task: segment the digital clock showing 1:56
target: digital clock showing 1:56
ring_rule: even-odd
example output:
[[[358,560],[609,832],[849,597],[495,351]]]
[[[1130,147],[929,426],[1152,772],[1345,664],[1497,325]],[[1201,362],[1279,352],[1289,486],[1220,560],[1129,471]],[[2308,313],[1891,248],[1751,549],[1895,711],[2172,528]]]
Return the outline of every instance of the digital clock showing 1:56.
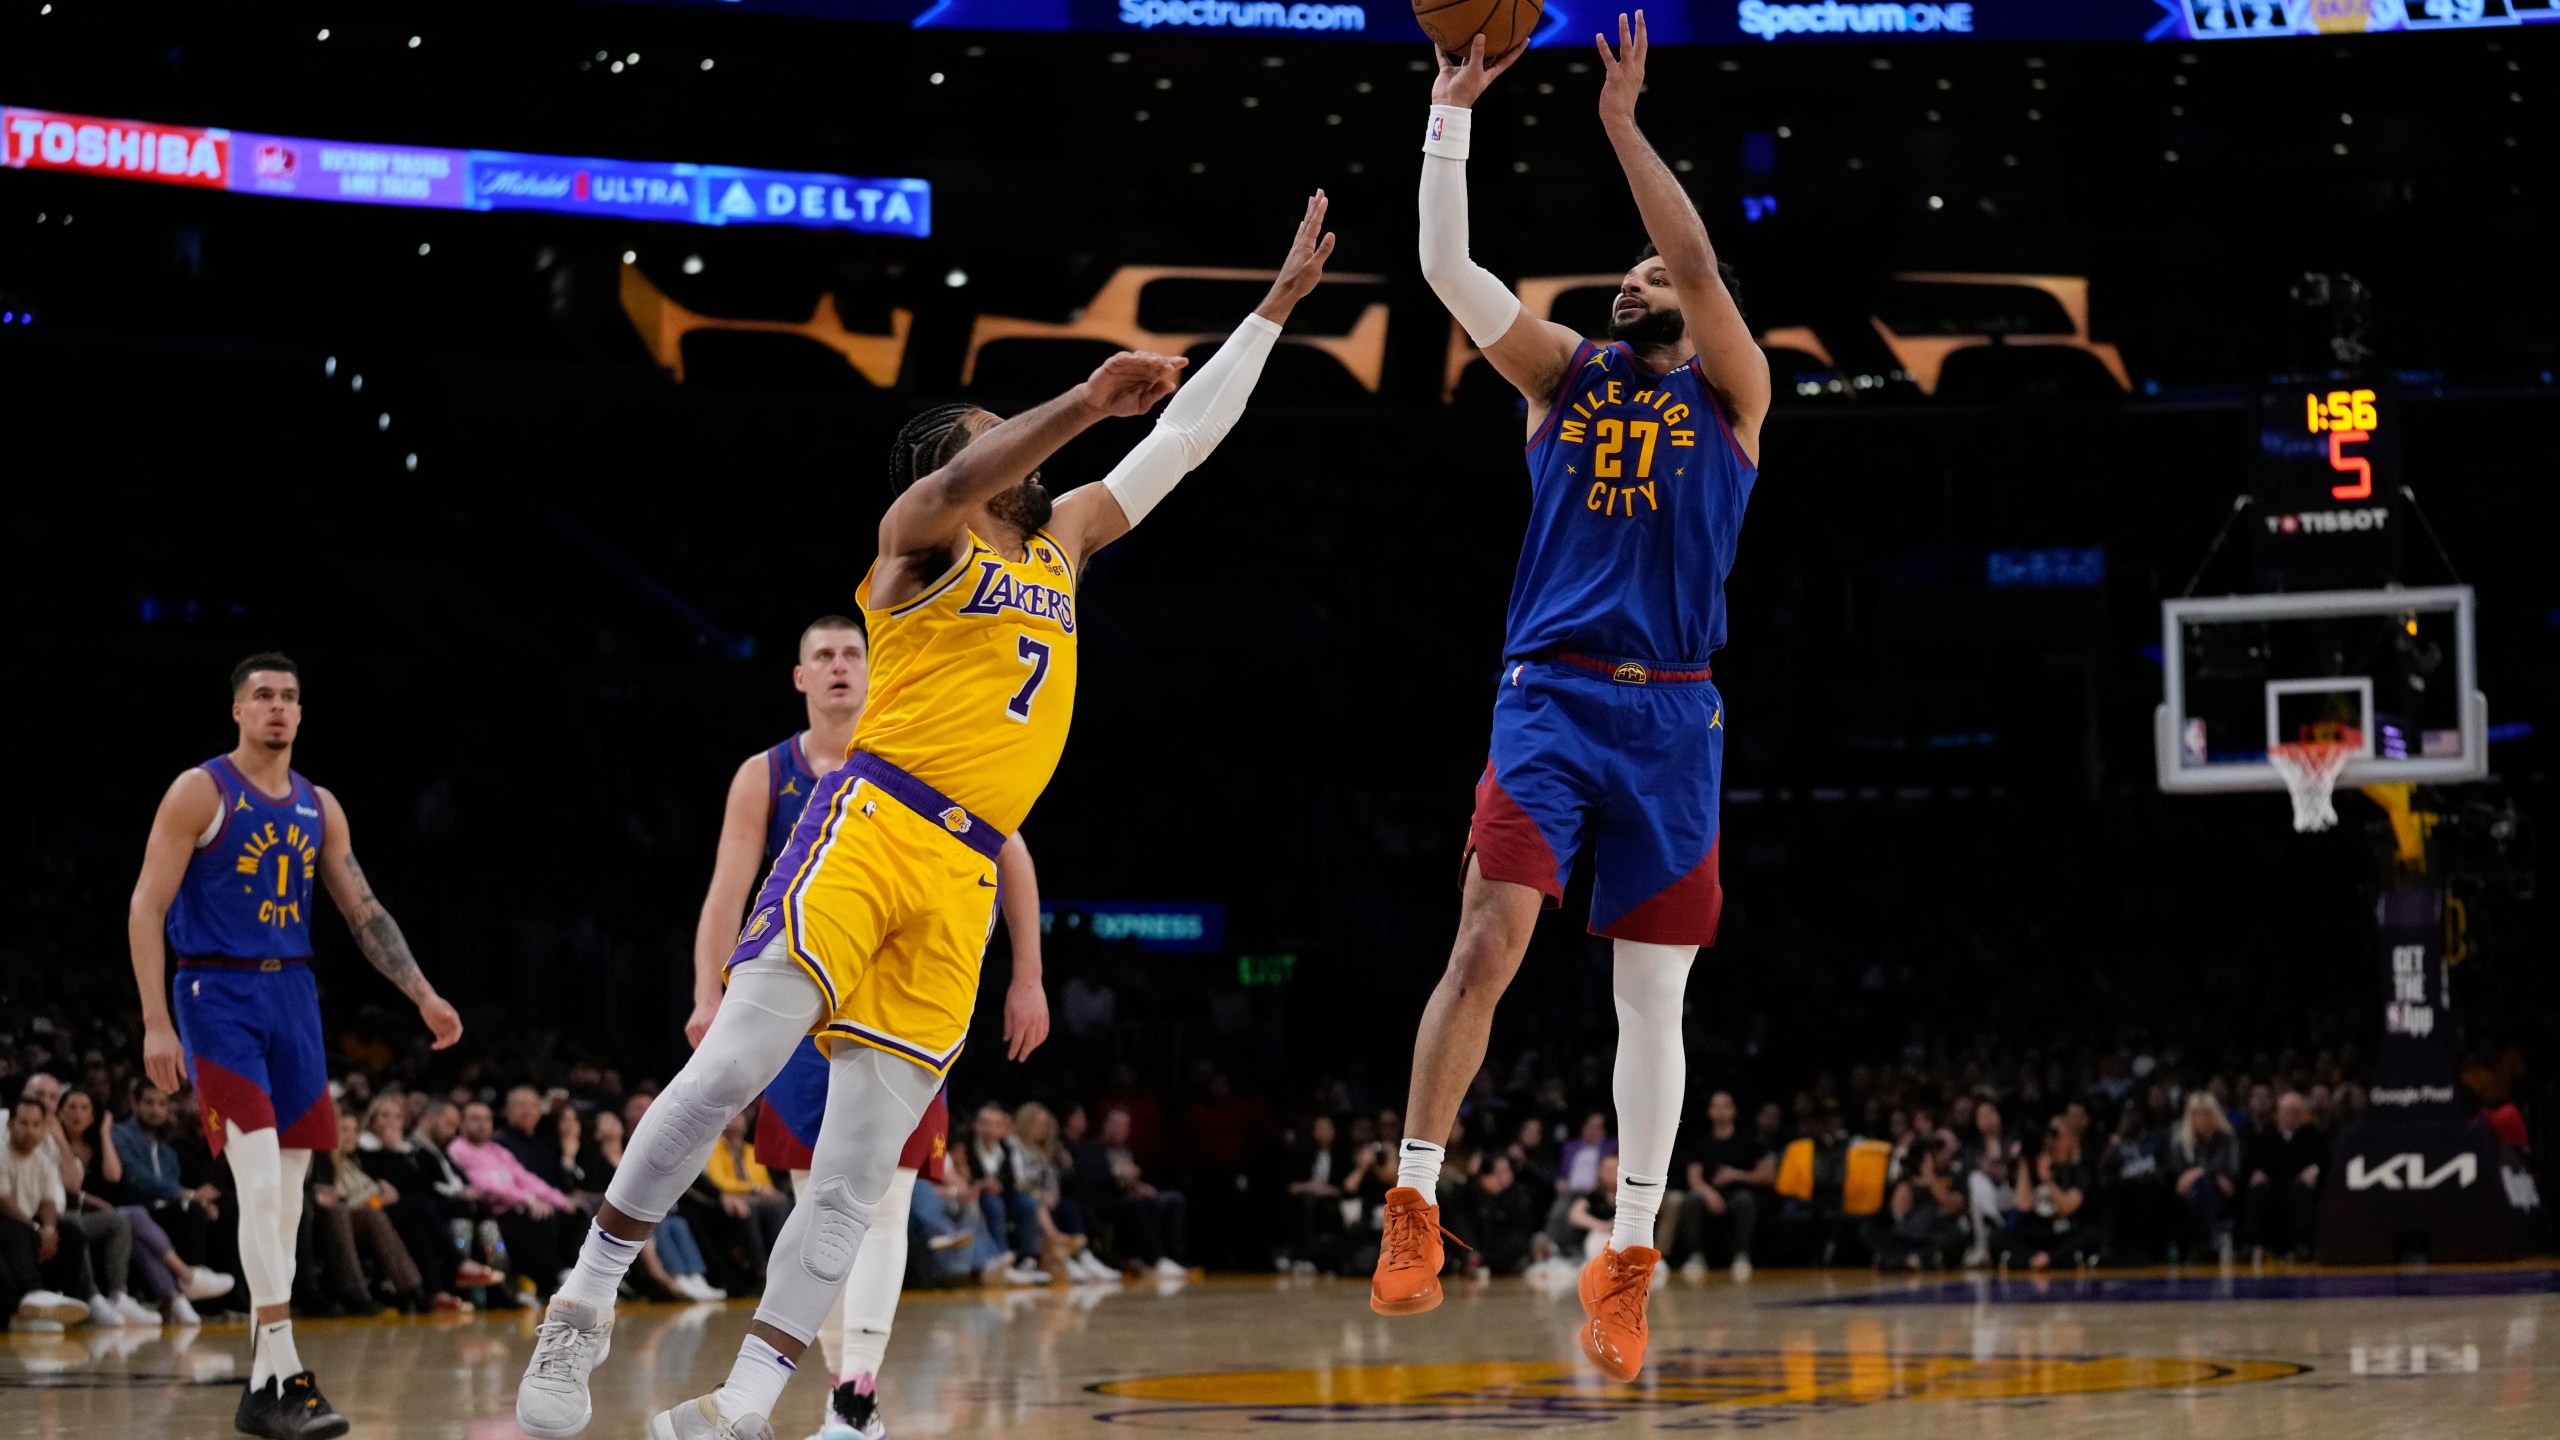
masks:
[[[2344,501],[2369,498],[2373,492],[2373,466],[2370,458],[2359,449],[2381,427],[2377,391],[2367,388],[2307,392],[2304,397],[2306,428],[2312,434],[2326,434],[2329,465],[2344,478],[2330,488],[2333,498]]]

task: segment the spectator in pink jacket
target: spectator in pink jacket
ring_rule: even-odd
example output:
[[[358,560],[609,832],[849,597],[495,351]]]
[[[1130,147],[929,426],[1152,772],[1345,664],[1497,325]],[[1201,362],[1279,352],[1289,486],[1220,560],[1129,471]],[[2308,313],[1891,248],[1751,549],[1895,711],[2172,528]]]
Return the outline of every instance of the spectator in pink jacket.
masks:
[[[447,1155],[494,1211],[516,1273],[533,1278],[546,1296],[565,1272],[582,1236],[585,1218],[580,1202],[532,1174],[515,1155],[496,1141],[494,1113],[487,1104],[475,1102],[464,1108],[461,1133],[447,1147]]]

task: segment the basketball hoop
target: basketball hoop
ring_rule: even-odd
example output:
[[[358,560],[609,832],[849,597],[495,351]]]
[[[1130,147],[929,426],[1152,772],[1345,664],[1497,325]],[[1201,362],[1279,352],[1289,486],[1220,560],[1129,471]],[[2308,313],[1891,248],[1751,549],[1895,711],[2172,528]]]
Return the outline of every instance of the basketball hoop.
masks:
[[[2347,762],[2361,753],[2361,740],[2317,740],[2269,746],[2266,757],[2286,783],[2294,804],[2294,829],[2299,833],[2326,831],[2339,821],[2333,803],[2333,790]]]

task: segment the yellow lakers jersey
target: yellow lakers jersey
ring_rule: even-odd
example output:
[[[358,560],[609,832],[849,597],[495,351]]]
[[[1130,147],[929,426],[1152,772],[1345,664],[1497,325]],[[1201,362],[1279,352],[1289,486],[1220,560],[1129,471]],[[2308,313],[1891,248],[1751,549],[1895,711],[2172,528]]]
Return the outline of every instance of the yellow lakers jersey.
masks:
[[[1044,531],[1029,540],[1026,559],[1013,562],[971,533],[967,558],[917,596],[891,608],[874,608],[871,598],[876,565],[857,590],[870,630],[870,690],[852,747],[874,754],[925,782],[1009,834],[1018,829],[1055,770],[1068,733],[1077,679],[1074,577],[1064,549]]]

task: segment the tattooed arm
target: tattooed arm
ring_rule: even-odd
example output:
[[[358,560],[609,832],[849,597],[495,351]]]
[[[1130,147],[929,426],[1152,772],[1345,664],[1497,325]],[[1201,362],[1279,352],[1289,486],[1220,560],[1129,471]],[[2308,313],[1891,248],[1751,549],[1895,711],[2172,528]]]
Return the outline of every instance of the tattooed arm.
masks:
[[[354,855],[346,815],[333,793],[319,788],[325,829],[321,860],[322,879],[368,961],[418,1007],[421,1016],[435,1037],[434,1049],[444,1049],[459,1041],[463,1023],[454,1008],[440,996],[421,971],[397,923],[373,893]]]

